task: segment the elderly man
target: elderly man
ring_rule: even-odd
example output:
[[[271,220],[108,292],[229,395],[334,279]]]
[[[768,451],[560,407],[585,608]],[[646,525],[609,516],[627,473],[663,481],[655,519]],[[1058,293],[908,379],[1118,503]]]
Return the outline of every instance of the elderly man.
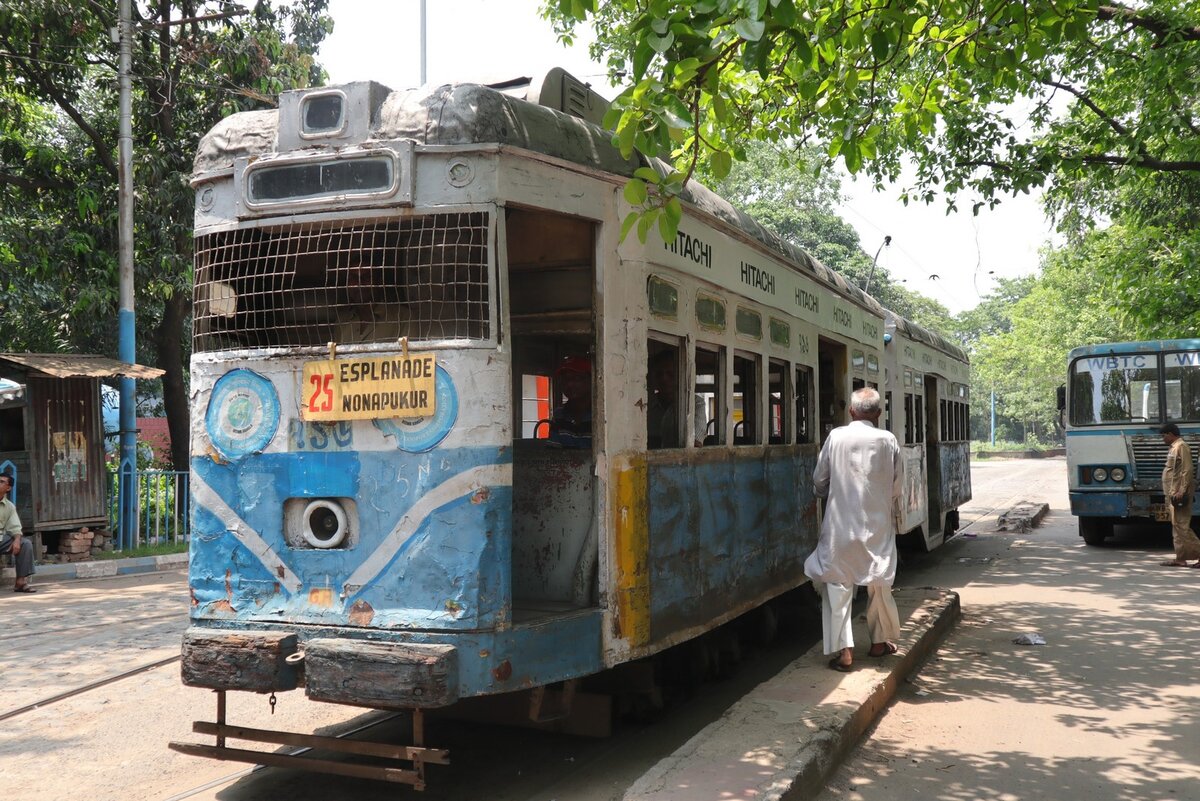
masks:
[[[13,478],[7,474],[0,474],[0,554],[11,554],[15,562],[16,576],[14,591],[20,593],[33,593],[37,591],[29,586],[29,576],[33,574],[33,545],[23,540],[21,523],[14,505],[7,497],[13,486]]]
[[[1175,558],[1162,563],[1163,566],[1186,566],[1187,559],[1198,559],[1191,567],[1200,569],[1200,541],[1190,527],[1196,482],[1193,458],[1188,443],[1181,438],[1178,426],[1172,422],[1161,426],[1160,433],[1169,450],[1162,476],[1162,482],[1165,499],[1170,506],[1170,510]]]
[[[852,605],[856,586],[867,586],[869,596],[867,619],[872,645],[867,654],[876,658],[896,653],[900,624],[891,591],[897,564],[895,512],[903,484],[901,453],[894,434],[876,427],[882,411],[879,392],[867,387],[852,393],[850,407],[851,423],[833,430],[822,448],[813,477],[816,496],[828,499],[817,547],[805,562],[805,570],[822,598],[824,653],[834,655],[828,664],[834,670],[848,672],[853,662]]]

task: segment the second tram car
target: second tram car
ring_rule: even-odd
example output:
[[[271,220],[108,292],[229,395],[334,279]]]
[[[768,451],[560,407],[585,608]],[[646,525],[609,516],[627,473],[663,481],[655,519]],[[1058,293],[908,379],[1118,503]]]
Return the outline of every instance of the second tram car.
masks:
[[[225,736],[298,743],[296,735],[235,729],[224,721],[224,692],[302,690],[316,701],[414,710],[414,745],[393,753],[414,767],[371,775],[423,786],[425,763],[445,761],[445,751],[424,747],[421,711],[477,696],[529,690],[532,706],[569,703],[575,680],[695,638],[805,582],[802,561],[817,541],[818,511],[810,479],[823,435],[846,420],[849,393],[872,384],[889,398],[888,424],[903,440],[909,480],[904,525],[932,548],[954,527],[956,505],[969,498],[966,440],[967,367],[961,350],[884,310],[875,300],[700,186],[691,186],[675,240],[620,238],[623,184],[642,161],[625,161],[595,120],[604,100],[559,70],[523,98],[470,83],[396,92],[370,82],[285,93],[277,111],[238,113],[204,137],[195,164],[195,297],[193,362],[191,624],[184,641],[183,681],[218,691],[218,721],[197,728],[219,737],[216,747],[174,743],[178,751],[261,762],[264,754],[225,747]],[[559,406],[572,407],[569,437]]]

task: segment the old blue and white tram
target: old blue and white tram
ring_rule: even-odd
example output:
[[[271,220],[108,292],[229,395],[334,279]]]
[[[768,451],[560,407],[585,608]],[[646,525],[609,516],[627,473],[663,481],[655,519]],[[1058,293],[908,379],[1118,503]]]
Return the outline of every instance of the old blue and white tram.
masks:
[[[906,425],[945,430],[949,404],[965,402],[961,352],[887,314],[878,303],[799,250],[785,244],[703,187],[692,187],[675,241],[619,239],[624,183],[639,164],[622,159],[596,121],[604,101],[557,70],[519,97],[482,85],[453,85],[401,93],[367,82],[286,93],[275,111],[239,113],[218,124],[202,141],[196,160],[192,469],[194,525],[190,571],[192,625],[184,639],[184,682],[218,690],[218,722],[197,727],[218,737],[217,747],[172,744],[189,753],[262,762],[263,754],[226,748],[225,691],[272,693],[301,688],[314,700],[414,711],[415,744],[396,753],[414,768],[371,775],[423,786],[425,764],[447,758],[421,741],[422,711],[469,697],[528,690],[539,705],[551,685],[564,705],[575,680],[701,635],[803,583],[802,562],[817,538],[817,509],[810,478],[823,434],[844,421],[851,389],[869,383],[905,399]],[[907,521],[935,544],[968,484],[946,493],[967,464],[915,434],[906,457],[917,462]],[[561,438],[558,407],[569,404],[586,425]]]

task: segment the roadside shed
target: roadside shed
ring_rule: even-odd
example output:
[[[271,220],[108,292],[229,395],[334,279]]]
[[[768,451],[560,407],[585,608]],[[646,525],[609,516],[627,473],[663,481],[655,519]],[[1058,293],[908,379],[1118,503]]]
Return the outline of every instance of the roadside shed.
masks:
[[[40,559],[66,548],[64,534],[87,528],[95,530],[107,528],[108,479],[105,471],[100,386],[100,378],[122,376],[149,380],[163,375],[162,370],[94,355],[13,353],[0,353],[0,379],[8,389],[0,394],[0,471],[15,476],[13,497],[25,531],[35,543],[35,555]]]

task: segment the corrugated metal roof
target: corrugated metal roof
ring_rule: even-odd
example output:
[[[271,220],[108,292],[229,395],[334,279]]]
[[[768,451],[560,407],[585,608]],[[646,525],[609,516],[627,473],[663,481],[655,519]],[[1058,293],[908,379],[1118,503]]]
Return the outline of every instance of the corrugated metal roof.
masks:
[[[144,379],[154,379],[163,375],[164,371],[160,369],[136,364],[128,364],[112,359],[96,355],[75,354],[0,353],[0,362],[10,362],[57,378],[78,377],[102,377],[119,376]]]

